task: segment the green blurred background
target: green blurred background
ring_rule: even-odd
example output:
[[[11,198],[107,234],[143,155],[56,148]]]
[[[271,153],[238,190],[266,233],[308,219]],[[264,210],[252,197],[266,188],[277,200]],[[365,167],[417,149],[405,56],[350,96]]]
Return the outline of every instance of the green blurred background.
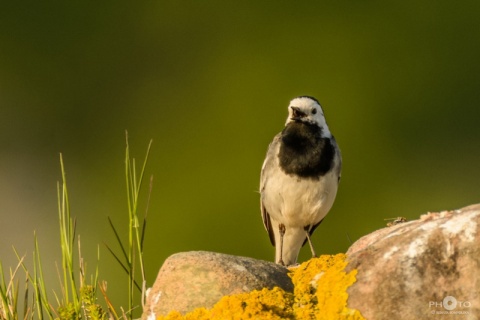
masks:
[[[427,211],[454,209],[480,201],[480,1],[401,1],[313,1],[243,2],[209,1],[106,2],[76,1],[21,2],[3,1],[0,6],[0,260],[5,266],[17,264],[11,248],[14,244],[21,253],[31,254],[34,229],[38,233],[46,270],[56,282],[54,262],[59,260],[56,185],[60,177],[58,153],[64,153],[72,212],[76,216],[82,247],[92,272],[95,264],[97,243],[101,245],[101,278],[108,280],[115,304],[125,306],[126,288],[122,271],[101,243],[116,244],[106,219],[109,215],[124,233],[128,224],[124,177],[124,131],[128,129],[133,156],[142,161],[150,138],[154,141],[146,175],[154,177],[145,248],[148,285],[152,284],[164,259],[177,251],[206,250],[273,260],[273,251],[260,219],[258,187],[260,170],[269,141],[283,128],[289,100],[301,94],[318,97],[343,153],[344,169],[336,204],[313,238],[319,253],[345,252],[352,241],[387,224],[383,219],[399,216],[415,219]],[[308,248],[302,251],[301,260],[309,258]],[[146,203],[147,188],[141,194]]]

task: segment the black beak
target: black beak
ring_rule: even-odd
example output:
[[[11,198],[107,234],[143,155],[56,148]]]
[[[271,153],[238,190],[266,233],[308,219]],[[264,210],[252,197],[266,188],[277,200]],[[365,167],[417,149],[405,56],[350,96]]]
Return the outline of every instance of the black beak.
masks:
[[[300,121],[307,116],[306,115],[306,114],[299,109],[298,107],[294,107],[292,106],[291,108],[293,112],[292,115],[291,119],[296,121]]]

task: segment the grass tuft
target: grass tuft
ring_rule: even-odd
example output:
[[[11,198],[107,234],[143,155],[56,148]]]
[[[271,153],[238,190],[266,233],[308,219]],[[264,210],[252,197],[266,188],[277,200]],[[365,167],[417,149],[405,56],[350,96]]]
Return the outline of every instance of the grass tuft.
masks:
[[[145,170],[151,147],[153,141],[151,140],[148,145],[146,155],[139,173],[137,175],[136,162],[135,158],[130,158],[130,148],[128,140],[128,132],[126,132],[125,171],[127,193],[128,215],[129,223],[127,245],[125,246],[121,238],[110,217],[108,219],[121,251],[121,255],[115,253],[113,249],[107,245],[107,249],[113,256],[127,274],[128,278],[128,306],[127,313],[130,319],[133,310],[140,306],[134,304],[135,298],[135,287],[139,293],[142,308],[145,304],[146,290],[146,285],[143,252],[143,243],[146,227],[146,221],[152,187],[153,176],[151,179],[146,208],[141,224],[139,221],[138,207],[139,203],[139,197],[142,189]],[[138,264],[141,282],[137,282],[137,266]]]
[[[17,266],[6,273],[0,261],[0,320],[31,320],[35,319],[44,320],[75,320],[79,319],[92,320],[106,320],[133,319],[133,310],[138,307],[138,300],[143,306],[145,298],[145,277],[143,255],[143,244],[146,227],[146,220],[152,187],[151,177],[146,209],[141,224],[138,214],[139,199],[143,183],[143,179],[152,141],[149,143],[145,159],[141,168],[137,175],[135,159],[131,159],[127,132],[126,138],[125,173],[126,177],[129,230],[127,242],[125,246],[110,217],[108,221],[121,248],[121,255],[116,254],[107,244],[107,250],[111,253],[128,276],[128,307],[126,312],[122,307],[115,308],[108,297],[107,292],[107,283],[99,280],[100,248],[97,249],[97,264],[94,274],[87,278],[87,265],[82,256],[80,236],[76,242],[76,220],[71,216],[66,175],[62,154],[60,154],[60,164],[62,181],[57,183],[58,215],[60,237],[59,241],[61,252],[61,264],[57,268],[60,285],[60,293],[53,292],[54,299],[48,296],[47,285],[45,281],[39,243],[35,231],[34,233],[33,270],[29,271],[25,263],[25,255],[21,256],[13,246],[13,250],[18,260]],[[23,294],[20,300],[20,272],[24,272]],[[96,300],[99,293],[104,298],[106,307],[102,307]],[[134,294],[136,289],[140,294]]]

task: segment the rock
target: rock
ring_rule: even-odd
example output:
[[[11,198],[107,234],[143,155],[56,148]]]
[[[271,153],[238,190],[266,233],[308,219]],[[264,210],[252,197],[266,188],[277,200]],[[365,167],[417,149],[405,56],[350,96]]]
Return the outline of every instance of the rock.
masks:
[[[480,314],[480,204],[458,210],[424,214],[419,220],[406,222],[376,231],[360,239],[351,246],[347,253],[349,264],[345,270],[357,269],[357,281],[347,289],[349,296],[348,303],[349,307],[358,309],[366,319],[476,319]]]
[[[201,320],[250,319],[254,320],[265,319],[276,320],[287,319],[296,319],[355,320],[365,320],[359,312],[346,306],[348,297],[346,289],[355,282],[356,269],[348,274],[344,271],[347,264],[345,254],[337,254],[335,255],[323,255],[317,258],[313,258],[289,270],[294,287],[294,294],[286,292],[278,287],[271,289],[254,290],[250,292],[236,294],[222,297],[211,309],[198,308],[184,315],[174,311],[165,316],[159,316],[156,320]]]
[[[142,319],[154,319],[160,315],[166,315],[169,311],[176,310],[184,314],[198,307],[210,308],[224,296],[238,293],[247,292],[257,289],[279,287],[289,292],[293,292],[293,286],[291,280],[287,275],[288,269],[274,263],[249,258],[210,252],[195,251],[193,252],[178,253],[167,258],[162,267],[153,286],[149,291]]]

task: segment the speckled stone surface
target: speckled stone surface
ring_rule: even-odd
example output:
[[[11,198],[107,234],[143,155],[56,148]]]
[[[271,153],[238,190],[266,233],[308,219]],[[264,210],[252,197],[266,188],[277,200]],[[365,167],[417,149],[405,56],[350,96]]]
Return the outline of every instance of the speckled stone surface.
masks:
[[[357,269],[357,281],[347,289],[349,296],[348,303],[349,307],[357,309],[368,319],[477,319],[480,312],[480,203],[462,209],[424,214],[418,219],[378,230],[361,238],[351,246],[347,253],[349,263],[346,270]]]
[[[284,267],[274,263],[255,259],[205,251],[195,251],[174,254],[165,261],[152,288],[148,292],[147,301],[143,312],[142,319],[154,319],[160,315],[165,315],[172,310],[176,310],[185,313],[199,307],[211,307],[223,296],[265,288],[272,288],[277,286],[289,292],[293,292],[293,285],[287,274],[288,270]]]

